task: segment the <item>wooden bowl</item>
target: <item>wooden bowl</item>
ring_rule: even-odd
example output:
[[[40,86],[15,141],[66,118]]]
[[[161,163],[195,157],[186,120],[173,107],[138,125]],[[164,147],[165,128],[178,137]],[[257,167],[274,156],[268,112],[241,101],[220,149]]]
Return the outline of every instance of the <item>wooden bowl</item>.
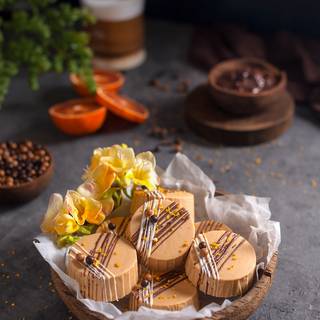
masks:
[[[52,106],[49,110],[49,114],[56,127],[66,134],[71,135],[77,136],[89,134],[93,133],[100,129],[104,122],[106,117],[107,112],[106,108],[97,104],[94,98],[82,98],[80,99],[74,99],[63,102]],[[85,112],[81,113],[66,113],[61,111],[65,108],[72,108],[77,106],[94,106],[93,110],[89,110]]]
[[[229,306],[220,311],[217,312],[212,316],[203,319],[212,320],[245,320],[252,314],[255,312],[267,294],[272,284],[273,278],[275,273],[278,260],[278,253],[276,252],[272,257],[269,263],[261,275],[259,280],[255,282],[252,288],[243,296],[235,301]],[[81,303],[64,283],[56,272],[51,269],[51,276],[54,287],[62,300],[75,317],[80,320],[107,320],[111,319],[90,310],[85,305]],[[228,194],[224,191],[220,190],[216,190],[215,196],[222,196]]]
[[[0,186],[0,203],[5,204],[12,204],[26,202],[31,200],[38,196],[46,187],[49,183],[51,179],[53,174],[54,168],[53,160],[51,155],[47,149],[47,153],[50,157],[50,165],[46,171],[40,176],[32,180],[33,181],[23,183],[16,186],[9,187],[5,186]]]
[[[285,93],[287,84],[287,77],[285,72],[281,71],[274,66],[262,60],[254,58],[242,58],[238,59],[233,59],[222,62],[214,66],[209,73],[208,79],[209,83],[209,90],[213,99],[215,104],[225,111],[239,115],[245,115],[258,113],[275,104],[281,96]],[[220,77],[227,72],[233,71],[247,67],[253,64],[260,66],[270,71],[278,78],[278,82],[271,89],[265,90],[255,94],[250,92],[241,92],[220,86],[217,82]]]
[[[279,254],[275,253],[270,262],[258,281],[254,285],[245,295],[235,301],[229,306],[220,311],[217,312],[212,316],[203,319],[212,320],[244,320],[246,319],[255,312],[267,294],[272,284],[272,283],[276,268]],[[90,310],[76,298],[72,292],[66,286],[58,275],[58,274],[51,270],[51,276],[54,287],[62,300],[75,317],[80,320],[107,320],[111,319]]]

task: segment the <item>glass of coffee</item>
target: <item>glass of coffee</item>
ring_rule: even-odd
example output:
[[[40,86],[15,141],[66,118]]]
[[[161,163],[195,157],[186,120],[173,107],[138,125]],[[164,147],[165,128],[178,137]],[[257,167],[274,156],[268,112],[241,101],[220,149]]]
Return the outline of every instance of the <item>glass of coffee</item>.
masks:
[[[95,68],[103,69],[126,70],[137,67],[143,63],[146,57],[146,52],[144,48],[144,10],[145,0],[81,0],[83,6],[87,7],[96,18],[96,23],[88,28],[91,40],[91,46],[94,52],[94,58],[93,63]]]

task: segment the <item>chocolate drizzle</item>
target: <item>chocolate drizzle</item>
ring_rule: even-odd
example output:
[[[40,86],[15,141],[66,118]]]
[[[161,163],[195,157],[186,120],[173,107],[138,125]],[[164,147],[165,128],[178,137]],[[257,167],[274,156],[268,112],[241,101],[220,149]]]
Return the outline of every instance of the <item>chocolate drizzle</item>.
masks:
[[[140,227],[137,233],[133,235],[133,240],[143,262],[146,262],[152,251],[153,242],[155,235],[157,226],[159,222],[159,213],[163,198],[163,196],[160,192],[156,191],[152,192],[146,190],[147,200],[143,206],[143,210]],[[157,219],[151,219],[152,216]],[[151,197],[153,199],[150,201]]]
[[[195,231],[196,236],[199,234],[214,230],[228,230],[224,224],[222,223],[211,220],[204,220],[206,221],[202,221],[197,224],[196,225],[196,233]]]
[[[219,279],[219,272],[225,264],[230,258],[234,253],[245,241],[244,239],[237,243],[239,236],[233,232],[225,231],[220,237],[214,244],[209,245],[210,250],[207,257],[200,257],[199,250],[196,246],[197,243],[198,245],[199,239],[204,240],[208,243],[208,242],[204,234],[199,234],[195,241],[195,251],[197,253],[200,265],[200,273],[198,281],[198,287],[205,276],[210,277],[212,276]],[[209,271],[213,269],[212,268],[216,270],[216,274]],[[205,292],[208,292],[208,281],[207,283]]]
[[[160,276],[155,276],[150,284],[147,288],[143,288],[139,287],[139,288],[133,290],[132,295],[133,310],[137,310],[142,304],[147,306],[152,307],[153,299],[183,281],[187,279],[187,277],[184,273],[180,273],[175,271],[170,271],[170,272],[163,274]],[[147,297],[149,299],[144,299]]]
[[[114,286],[114,292],[117,301],[117,294],[115,276],[111,271],[107,268],[111,258],[112,254],[117,243],[119,239],[117,235],[112,232],[108,233],[101,233],[95,243],[93,249],[89,252],[82,246],[77,242],[70,250],[77,254],[80,252],[92,257],[93,261],[92,264],[87,264],[84,262],[79,262],[83,265],[84,269],[83,277],[88,279],[88,289],[89,296],[97,296],[97,283],[92,278],[105,279],[109,279],[113,282]],[[108,289],[111,293],[111,288],[109,287],[105,289]],[[107,297],[107,293],[105,291],[105,298]],[[95,291],[95,294],[92,292]]]

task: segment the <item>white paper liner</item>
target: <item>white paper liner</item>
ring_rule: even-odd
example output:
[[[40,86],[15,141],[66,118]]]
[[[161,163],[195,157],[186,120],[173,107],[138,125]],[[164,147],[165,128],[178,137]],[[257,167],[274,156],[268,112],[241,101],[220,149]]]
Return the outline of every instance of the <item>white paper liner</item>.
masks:
[[[259,268],[269,262],[274,252],[278,250],[281,239],[279,222],[270,220],[271,214],[269,207],[270,199],[244,195],[228,195],[220,197],[214,197],[215,191],[215,186],[211,179],[197,166],[183,154],[177,153],[165,171],[161,172],[161,187],[182,189],[193,193],[195,197],[195,204],[196,220],[212,219],[227,224],[232,230],[246,238],[254,246],[257,256]],[[191,306],[179,311],[170,311],[150,309],[145,307],[140,307],[138,311],[129,311],[124,313],[111,303],[95,301],[83,298],[80,293],[78,283],[65,273],[65,255],[66,249],[60,249],[56,247],[53,240],[50,236],[41,234],[34,243],[39,252],[63,281],[75,294],[77,298],[91,310],[100,313],[109,318],[122,320],[145,319],[177,319],[184,320],[207,317],[231,304],[227,298],[221,305],[213,302],[198,311]],[[117,215],[122,215],[124,210],[128,210],[128,204],[126,200],[123,208],[118,209]]]

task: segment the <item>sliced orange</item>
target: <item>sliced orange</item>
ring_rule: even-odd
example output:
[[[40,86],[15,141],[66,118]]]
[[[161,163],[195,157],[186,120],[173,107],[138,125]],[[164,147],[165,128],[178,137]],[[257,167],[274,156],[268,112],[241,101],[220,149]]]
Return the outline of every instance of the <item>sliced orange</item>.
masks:
[[[103,88],[108,91],[117,92],[123,87],[125,80],[124,76],[118,72],[107,71],[95,70],[94,73],[94,79],[96,83],[97,88]],[[82,96],[88,96],[93,95],[89,91],[83,79],[81,79],[78,75],[74,74],[70,74],[70,80],[76,92]]]
[[[121,96],[113,92],[110,92],[101,88],[97,90],[96,98],[97,102],[105,107],[118,116],[123,118],[129,121],[140,123],[144,122],[149,116],[149,112],[147,108],[141,104],[136,101],[124,96]]]
[[[63,132],[70,135],[83,135],[95,132],[102,126],[106,117],[107,111],[105,107],[98,105],[94,98],[83,98],[81,99],[74,99],[63,102],[52,106],[49,110],[49,114],[52,120],[56,126],[58,128]]]

